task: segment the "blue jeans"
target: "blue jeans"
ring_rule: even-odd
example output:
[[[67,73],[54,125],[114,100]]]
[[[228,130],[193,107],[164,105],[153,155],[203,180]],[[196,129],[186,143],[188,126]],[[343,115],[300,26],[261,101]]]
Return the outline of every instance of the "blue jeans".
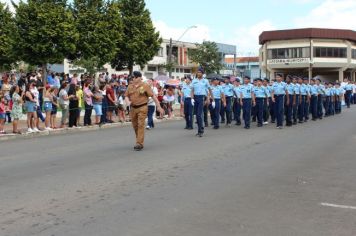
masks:
[[[204,133],[203,116],[204,103],[206,102],[204,100],[205,96],[203,95],[195,95],[194,98],[195,102],[194,109],[196,116],[196,118],[198,126],[198,133]]]
[[[250,98],[247,98],[243,99],[243,118],[245,125],[245,127],[250,127],[251,117],[251,111],[252,103],[251,105],[252,99]]]
[[[193,128],[193,107],[191,102],[191,98],[185,98],[184,103],[184,112],[186,123],[186,128]]]
[[[101,121],[99,122],[103,123],[106,123],[107,122],[107,118],[108,102],[106,97],[105,95],[102,101],[102,110]]]
[[[277,127],[282,127],[283,125],[284,107],[284,95],[275,95],[275,112],[277,123]]]
[[[154,124],[153,117],[155,110],[155,106],[148,106],[148,116],[147,114],[148,118],[148,125],[150,128],[154,128]]]

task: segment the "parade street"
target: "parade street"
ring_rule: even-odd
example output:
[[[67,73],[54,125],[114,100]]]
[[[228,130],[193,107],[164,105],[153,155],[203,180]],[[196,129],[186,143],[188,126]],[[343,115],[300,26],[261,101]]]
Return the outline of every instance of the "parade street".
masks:
[[[169,236],[173,235],[204,236],[269,235],[347,236],[356,235],[356,121],[356,108],[343,110],[341,115],[278,130],[272,124],[259,129],[254,122],[249,131],[239,127],[215,129],[207,128],[204,138],[195,137],[195,131],[185,131],[183,121],[162,122],[146,134],[145,149],[141,152],[133,152],[134,134],[131,127],[118,128],[36,138],[0,142],[0,236]]]

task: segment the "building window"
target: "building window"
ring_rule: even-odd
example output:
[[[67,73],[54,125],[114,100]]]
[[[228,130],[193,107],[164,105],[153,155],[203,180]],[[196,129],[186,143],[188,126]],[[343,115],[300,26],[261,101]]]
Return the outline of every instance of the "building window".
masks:
[[[189,69],[184,69],[184,73],[189,74],[191,73],[191,70]]]
[[[283,48],[279,49],[269,49],[267,53],[268,60],[269,59],[284,59],[303,58],[309,58],[310,56],[310,48]]]
[[[161,47],[158,51],[156,55],[156,56],[161,57],[163,57],[163,50],[165,50]]]
[[[315,47],[314,50],[314,57],[321,58],[347,58],[347,49],[345,48],[324,47]]]
[[[352,49],[352,58],[355,59],[356,59],[356,49]]]
[[[156,72],[157,71],[157,67],[152,66],[148,66],[147,70],[152,72]]]

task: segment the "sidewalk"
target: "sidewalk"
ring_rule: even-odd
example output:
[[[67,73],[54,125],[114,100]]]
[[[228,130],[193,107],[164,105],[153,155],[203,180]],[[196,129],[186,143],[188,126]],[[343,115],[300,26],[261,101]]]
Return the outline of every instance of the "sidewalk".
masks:
[[[12,140],[20,138],[28,138],[60,134],[73,133],[91,131],[99,130],[103,129],[123,127],[131,126],[131,122],[123,122],[125,123],[116,122],[111,124],[97,125],[89,126],[83,127],[85,126],[81,126],[74,128],[62,128],[64,129],[59,128],[51,131],[43,130],[39,132],[35,133],[28,133],[27,131],[26,114],[18,121],[18,127],[22,134],[12,134],[12,123],[5,123],[5,130],[8,134],[0,134],[0,141]],[[154,117],[155,123],[159,123],[167,121],[181,120],[182,118],[179,114],[179,107],[178,110],[175,106],[174,110],[174,114],[173,118],[169,119],[165,118],[160,120],[155,118]],[[60,111],[57,115],[57,127],[60,127],[61,114]],[[80,123],[83,123],[84,112],[81,113]],[[40,128],[44,129],[44,122],[40,122]],[[92,121],[95,121],[95,116],[92,116]],[[116,116],[113,117],[117,120]]]

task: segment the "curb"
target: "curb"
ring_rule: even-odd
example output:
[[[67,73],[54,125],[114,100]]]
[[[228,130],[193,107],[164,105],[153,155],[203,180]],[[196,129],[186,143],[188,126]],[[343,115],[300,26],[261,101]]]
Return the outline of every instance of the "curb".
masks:
[[[45,130],[37,133],[26,133],[18,135],[14,134],[9,134],[1,136],[0,137],[0,141],[7,141],[21,139],[28,139],[47,136],[66,134],[71,134],[73,133],[95,131],[108,129],[113,128],[118,128],[131,126],[131,122],[124,122],[126,123],[121,123],[107,124],[100,126],[83,127],[77,128],[67,128],[50,131]],[[179,121],[183,119],[182,117],[175,117],[169,120],[167,119],[161,120],[155,120],[155,123],[169,122],[174,121]]]

